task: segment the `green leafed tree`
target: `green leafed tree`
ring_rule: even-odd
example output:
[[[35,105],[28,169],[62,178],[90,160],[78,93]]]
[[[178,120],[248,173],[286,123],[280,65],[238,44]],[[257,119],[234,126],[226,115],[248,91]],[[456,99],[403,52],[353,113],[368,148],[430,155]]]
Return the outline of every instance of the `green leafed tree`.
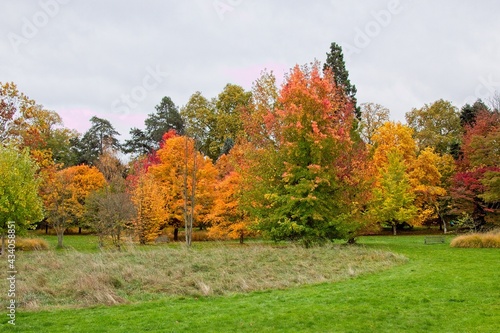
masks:
[[[482,111],[489,111],[489,108],[483,103],[481,99],[479,99],[471,105],[469,104],[464,105],[461,110],[460,115],[460,122],[463,128],[464,127],[469,126],[473,126],[475,122],[476,116]]]
[[[77,164],[82,164],[93,165],[98,160],[99,156],[103,154],[106,149],[121,150],[121,146],[117,137],[119,134],[108,120],[94,116],[90,119],[91,127],[80,139],[73,140],[73,150],[77,157]]]
[[[2,240],[2,254],[5,253],[5,236],[15,230],[17,234],[21,234],[35,223],[39,221],[43,218],[42,207],[42,201],[38,195],[39,179],[36,175],[38,167],[30,158],[27,150],[19,152],[14,146],[6,146],[0,145],[0,229]],[[8,226],[14,226],[14,228]]]
[[[156,112],[148,115],[148,117],[145,121],[146,128],[145,131],[154,149],[158,149],[164,134],[173,129],[181,136],[184,132],[184,122],[179,112],[179,110],[170,97],[165,96],[155,108]]]
[[[145,121],[145,129],[133,128],[130,131],[131,138],[125,141],[123,147],[125,153],[130,153],[137,156],[141,156],[150,153],[154,150],[159,149],[163,135],[171,130],[175,130],[176,133],[182,135],[185,130],[185,124],[183,119],[180,114],[179,109],[169,96],[165,96],[158,105],[155,106],[156,112],[149,114]]]
[[[422,150],[428,147],[433,148],[439,154],[451,153],[454,146],[459,143],[462,132],[460,121],[460,115],[457,109],[450,102],[441,99],[435,102],[430,105],[426,104],[421,109],[414,109],[406,113],[406,118],[408,126],[414,130],[414,137],[420,150]]]
[[[214,134],[217,129],[217,120],[215,106],[215,101],[210,101],[199,92],[195,92],[190,98],[187,104],[181,109],[181,113],[186,125],[186,135],[196,138],[199,151],[214,160],[218,157],[218,144]]]
[[[249,105],[252,94],[251,92],[247,92],[240,86],[232,84],[227,84],[223,90],[218,96],[215,105],[216,109],[216,130],[214,134],[216,143],[213,147],[213,155],[217,155],[217,158],[223,154],[228,153],[234,144],[243,134],[242,108],[246,107]]]

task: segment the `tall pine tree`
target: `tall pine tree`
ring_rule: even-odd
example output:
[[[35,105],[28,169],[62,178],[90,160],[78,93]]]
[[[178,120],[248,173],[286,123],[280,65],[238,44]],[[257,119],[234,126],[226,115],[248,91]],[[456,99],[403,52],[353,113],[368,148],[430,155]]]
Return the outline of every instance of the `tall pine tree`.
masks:
[[[348,97],[353,104],[356,117],[358,120],[361,119],[361,111],[359,106],[357,106],[357,101],[356,96],[357,90],[355,85],[351,84],[349,78],[349,74],[345,67],[344,57],[341,46],[334,42],[332,42],[330,47],[330,51],[327,55],[326,62],[324,63],[323,70],[329,69],[333,72],[336,85],[340,87],[344,90],[346,97]]]

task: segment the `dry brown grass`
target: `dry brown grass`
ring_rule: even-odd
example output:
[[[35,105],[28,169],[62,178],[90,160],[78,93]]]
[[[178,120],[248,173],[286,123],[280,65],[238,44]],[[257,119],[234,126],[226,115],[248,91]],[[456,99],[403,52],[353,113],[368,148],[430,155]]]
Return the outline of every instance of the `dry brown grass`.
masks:
[[[49,249],[49,245],[47,241],[43,239],[35,238],[20,238],[16,239],[16,248],[17,250],[28,251],[34,251],[47,250]]]
[[[460,248],[500,248],[500,229],[485,233],[475,233],[458,236],[451,241],[450,246]]]
[[[66,252],[24,253],[17,258],[17,304],[26,309],[39,309],[55,307],[106,305],[157,298],[165,295],[196,296],[220,295],[261,290],[286,288],[300,285],[344,280],[362,274],[376,272],[405,261],[405,257],[388,252],[370,250],[358,247],[327,246],[319,248],[306,249],[292,246],[281,248],[257,245],[247,246],[226,246],[222,245],[203,249],[169,248],[162,248],[146,251],[132,249],[125,252],[82,253],[70,251]]]

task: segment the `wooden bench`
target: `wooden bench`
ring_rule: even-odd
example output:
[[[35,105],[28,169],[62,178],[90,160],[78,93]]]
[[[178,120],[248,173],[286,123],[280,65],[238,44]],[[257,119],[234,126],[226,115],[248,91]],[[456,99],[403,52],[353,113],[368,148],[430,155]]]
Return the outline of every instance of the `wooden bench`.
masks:
[[[439,236],[426,236],[424,242],[426,244],[444,244],[445,242],[445,237],[441,235]]]

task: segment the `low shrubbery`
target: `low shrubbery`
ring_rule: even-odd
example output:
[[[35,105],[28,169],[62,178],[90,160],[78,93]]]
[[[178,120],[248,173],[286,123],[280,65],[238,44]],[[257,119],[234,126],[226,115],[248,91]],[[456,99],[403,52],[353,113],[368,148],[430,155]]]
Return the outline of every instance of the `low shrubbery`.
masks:
[[[459,236],[455,238],[451,241],[451,247],[468,248],[500,248],[500,230],[497,230],[486,233],[473,233]]]
[[[49,249],[49,245],[47,241],[43,239],[37,238],[18,238],[16,241],[16,249],[24,251],[32,251],[45,250]]]

